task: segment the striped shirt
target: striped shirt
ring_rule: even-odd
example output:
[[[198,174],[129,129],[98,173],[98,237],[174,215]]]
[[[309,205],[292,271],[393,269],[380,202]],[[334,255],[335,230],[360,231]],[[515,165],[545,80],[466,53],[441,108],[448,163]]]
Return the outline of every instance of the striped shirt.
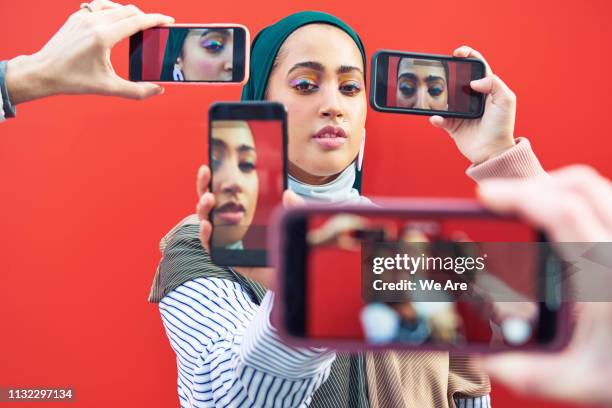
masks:
[[[244,406],[271,407],[307,406],[314,392],[328,376],[335,354],[326,350],[293,348],[281,342],[269,320],[273,296],[270,291],[259,305],[254,304],[238,283],[216,278],[198,278],[185,283],[164,297],[159,305],[163,323],[172,347],[177,355],[178,381],[178,393],[182,407],[240,407]]]
[[[233,406],[280,407],[313,405],[319,407],[386,407],[390,406],[449,407],[454,402],[456,406],[489,407],[488,382],[483,388],[481,380],[464,382],[473,374],[468,368],[465,358],[450,358],[444,353],[388,353],[347,356],[322,349],[300,349],[287,346],[280,340],[270,322],[273,294],[255,284],[245,284],[246,278],[213,265],[199,242],[197,226],[186,222],[172,231],[168,240],[162,240],[163,259],[152,289],[150,301],[158,301],[164,327],[177,358],[179,400],[182,407]],[[476,398],[455,399],[466,392],[470,395],[484,395]],[[409,374],[397,376],[397,372]]]

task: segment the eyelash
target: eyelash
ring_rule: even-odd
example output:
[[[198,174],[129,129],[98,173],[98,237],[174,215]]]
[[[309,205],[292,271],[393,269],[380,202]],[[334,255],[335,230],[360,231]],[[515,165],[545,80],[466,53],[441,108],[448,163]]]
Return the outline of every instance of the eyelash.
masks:
[[[255,162],[252,162],[247,161],[243,162],[240,162],[239,165],[240,170],[245,173],[249,173],[256,170],[256,166]]]
[[[445,89],[440,86],[437,85],[430,88],[428,88],[428,92],[431,96],[436,97],[437,97],[443,93]]]
[[[206,39],[201,41],[201,47],[206,49],[209,52],[213,54],[217,54],[221,52],[224,48],[225,47],[224,42],[223,40],[211,39]]]
[[[413,96],[416,92],[415,87],[411,85],[404,82],[400,82],[400,86],[399,87],[400,91],[404,96],[409,97]],[[433,86],[428,88],[428,93],[433,97],[438,97],[444,92],[444,88],[438,85]]]
[[[299,79],[291,82],[291,87],[301,94],[306,95],[310,94],[314,92],[319,89],[319,86],[313,81],[305,79]],[[359,93],[362,89],[360,85],[355,81],[348,81],[348,83],[341,84],[339,88],[341,92],[348,96],[353,96]]]

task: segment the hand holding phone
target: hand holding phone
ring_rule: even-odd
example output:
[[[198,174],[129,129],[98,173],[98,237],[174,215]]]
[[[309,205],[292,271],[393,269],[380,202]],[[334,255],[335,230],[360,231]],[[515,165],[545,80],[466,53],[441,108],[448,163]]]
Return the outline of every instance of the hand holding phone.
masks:
[[[379,51],[372,60],[372,76],[370,98],[370,104],[376,110],[388,113],[405,113],[431,115],[430,122],[433,126],[443,129],[450,135],[461,153],[475,165],[479,164],[501,154],[515,145],[514,128],[516,109],[516,96],[508,86],[497,76],[493,72],[482,55],[477,51],[467,46],[462,46],[454,50],[452,57],[427,54],[419,54],[396,51]],[[423,100],[439,100],[436,104],[430,102],[413,105],[407,102],[397,103],[405,96],[413,99],[419,89]],[[447,92],[442,92],[441,77],[447,76]],[[447,99],[448,107],[446,111],[439,99]],[[405,73],[403,78],[394,78]],[[389,67],[389,60],[394,61]]]

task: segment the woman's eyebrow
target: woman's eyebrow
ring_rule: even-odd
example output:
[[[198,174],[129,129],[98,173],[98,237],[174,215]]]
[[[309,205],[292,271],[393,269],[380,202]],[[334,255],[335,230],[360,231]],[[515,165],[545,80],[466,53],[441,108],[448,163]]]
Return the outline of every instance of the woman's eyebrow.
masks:
[[[314,70],[320,72],[324,72],[324,67],[321,63],[313,61],[303,61],[305,62],[300,62],[295,64],[294,66],[290,68],[286,75],[288,75],[292,72],[300,68],[306,68]]]
[[[237,147],[238,152],[241,153],[256,152],[256,149],[252,146],[246,144],[242,144]]]
[[[230,29],[216,28],[211,28],[209,29],[204,29],[200,36],[200,38],[203,37],[208,34],[214,32],[218,33],[224,36],[229,36],[230,34]]]
[[[214,147],[220,149],[225,150],[227,149],[227,145],[222,139],[216,138],[212,138],[211,142],[213,146]]]
[[[442,81],[445,83],[446,83],[446,79],[440,76],[430,75],[425,79],[425,82],[429,82]]]
[[[363,76],[363,71],[359,68],[355,66],[343,65],[336,71],[338,75],[339,74],[342,74],[349,73],[357,71],[358,72]]]
[[[318,72],[324,72],[325,68],[323,64],[315,61],[306,61],[295,64],[292,68],[291,67],[287,73],[288,76],[292,72],[300,68],[306,68],[311,69]],[[363,76],[363,71],[359,68],[355,66],[345,65],[341,65],[336,71],[337,74],[342,74],[349,73],[357,71]]]
[[[403,72],[405,73],[401,73],[398,77],[398,79],[402,78],[406,78],[406,79],[415,81],[417,80],[417,76],[415,74],[407,72]]]

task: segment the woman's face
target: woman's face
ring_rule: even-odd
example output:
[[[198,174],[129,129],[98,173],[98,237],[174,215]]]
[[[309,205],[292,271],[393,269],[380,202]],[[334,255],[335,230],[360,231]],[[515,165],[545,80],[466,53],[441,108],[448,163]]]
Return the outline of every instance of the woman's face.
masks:
[[[430,60],[418,60],[410,58],[404,58],[399,62],[397,85],[397,105],[400,107],[444,111],[448,110],[448,91],[446,73],[444,67],[440,61]]]
[[[213,222],[216,228],[213,237],[213,246],[222,247],[242,240],[252,222],[257,203],[259,184],[257,170],[257,156],[253,136],[247,123],[243,121],[214,121],[212,127],[212,153],[211,168],[213,176],[212,183],[212,188],[215,198],[215,208],[213,212]]]
[[[177,65],[182,72],[185,80],[198,81],[231,81],[232,77],[233,49],[233,31],[229,29],[191,29],[189,32],[183,44],[181,55],[177,60]]]
[[[266,99],[283,103],[288,108],[288,120],[289,142],[288,149],[290,174],[304,182],[314,184],[323,184],[345,169],[357,156],[362,141],[367,109],[362,60],[358,47],[348,34],[336,27],[324,24],[311,24],[298,29],[289,36],[279,51],[278,60],[267,85]]]

